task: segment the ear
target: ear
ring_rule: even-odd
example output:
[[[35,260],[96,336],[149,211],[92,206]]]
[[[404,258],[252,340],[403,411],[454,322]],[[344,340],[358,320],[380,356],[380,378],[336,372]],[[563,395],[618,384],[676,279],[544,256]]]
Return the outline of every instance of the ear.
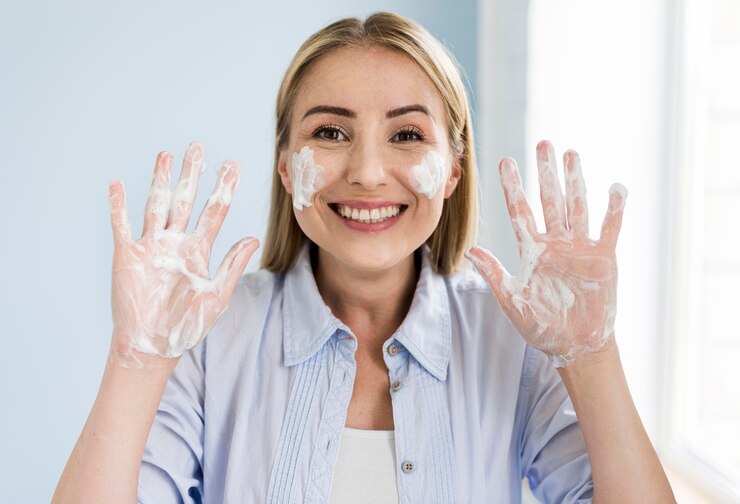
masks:
[[[454,155],[451,167],[450,174],[446,181],[445,186],[444,198],[446,199],[450,197],[453,193],[461,177],[462,173],[461,160],[461,156]]]
[[[278,159],[278,172],[281,178],[282,183],[285,189],[288,193],[292,195],[292,185],[288,168],[288,153],[286,149],[280,151]]]

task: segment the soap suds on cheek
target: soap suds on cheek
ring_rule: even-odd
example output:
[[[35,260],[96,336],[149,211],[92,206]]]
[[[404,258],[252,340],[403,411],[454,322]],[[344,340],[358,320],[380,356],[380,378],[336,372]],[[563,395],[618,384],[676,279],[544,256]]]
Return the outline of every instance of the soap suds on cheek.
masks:
[[[291,168],[293,196],[293,205],[295,209],[300,211],[308,207],[312,207],[312,199],[314,195],[320,188],[322,184],[322,173],[325,169],[314,162],[313,152],[308,146],[304,146],[298,153],[293,153],[291,161]]]
[[[440,155],[433,151],[429,151],[418,165],[412,167],[413,182],[415,190],[419,193],[424,195],[429,199],[433,199],[443,183],[446,173],[445,159]]]

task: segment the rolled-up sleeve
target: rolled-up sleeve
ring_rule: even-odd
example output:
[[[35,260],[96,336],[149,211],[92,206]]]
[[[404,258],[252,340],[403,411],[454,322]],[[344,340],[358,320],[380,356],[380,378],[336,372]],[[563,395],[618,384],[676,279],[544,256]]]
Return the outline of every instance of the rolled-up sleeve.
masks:
[[[592,474],[584,440],[571,401],[559,375],[543,353],[528,346],[525,355],[517,413],[517,423],[520,427],[521,442],[521,474],[528,479],[530,487],[535,497],[542,503],[581,503],[592,502],[593,490]]]
[[[203,465],[204,403],[204,371],[203,367],[205,347],[205,342],[184,354],[170,378],[156,415],[143,456],[139,477],[138,502],[142,504],[183,503],[201,503],[203,499]]]

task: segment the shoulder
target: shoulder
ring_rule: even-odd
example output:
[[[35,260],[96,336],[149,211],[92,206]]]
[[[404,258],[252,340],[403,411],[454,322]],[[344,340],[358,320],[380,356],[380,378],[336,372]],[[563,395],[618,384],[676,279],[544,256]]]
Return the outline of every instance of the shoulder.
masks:
[[[263,270],[259,270],[242,276],[234,290],[228,307],[212,328],[207,339],[209,355],[220,354],[224,352],[233,352],[240,353],[243,348],[259,342],[271,317],[275,314],[273,307],[280,304],[279,298],[282,282],[282,275]]]
[[[494,357],[499,360],[518,362],[520,370],[524,355],[525,343],[502,309],[487,283],[477,271],[464,271],[445,276],[449,300],[454,339],[459,348],[475,349],[467,354],[472,355],[486,362]]]
[[[239,295],[244,296],[258,297],[268,292],[273,290],[275,283],[281,281],[283,276],[282,274],[275,273],[262,269],[243,275],[239,281],[235,290],[235,296]]]
[[[508,319],[501,309],[488,284],[478,272],[468,270],[445,276],[445,281],[447,288],[451,311],[462,319],[481,328],[487,328],[496,327],[507,332],[515,331]]]
[[[449,287],[457,291],[462,292],[490,291],[490,288],[484,278],[476,271],[472,269],[464,269],[464,270],[446,275],[444,277]]]
[[[282,283],[283,275],[265,270],[259,270],[242,276],[235,289],[228,310],[233,315],[240,313],[250,312],[267,308],[272,302],[274,297],[280,290]]]

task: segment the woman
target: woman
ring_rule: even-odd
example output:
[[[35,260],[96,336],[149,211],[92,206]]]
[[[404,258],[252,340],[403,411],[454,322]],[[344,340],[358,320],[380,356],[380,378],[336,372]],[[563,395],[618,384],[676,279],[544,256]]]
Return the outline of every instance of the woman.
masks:
[[[276,160],[270,221],[261,271],[239,279],[258,242],[248,237],[228,252],[213,281],[208,279],[209,253],[240,177],[237,163],[223,164],[217,186],[191,235],[185,233],[203,160],[203,146],[189,145],[179,183],[170,197],[171,154],[158,156],[141,239],[131,240],[122,183],[111,183],[110,197],[115,246],[113,277],[114,332],[110,359],[93,409],[56,490],[55,502],[146,502],[518,502],[525,476],[536,495],[546,502],[670,502],[674,497],[629,396],[613,333],[616,286],[615,249],[626,193],[615,185],[599,241],[589,240],[585,190],[576,153],[565,154],[566,198],[560,190],[552,145],[538,144],[541,193],[548,232],[538,234],[513,160],[503,160],[499,170],[519,244],[523,267],[513,279],[487,251],[474,246],[477,216],[473,138],[466,95],[454,61],[428,32],[399,16],[381,13],[364,20],[344,19],[322,29],[303,44],[288,69],[278,94]],[[483,276],[462,270],[465,252]]]

